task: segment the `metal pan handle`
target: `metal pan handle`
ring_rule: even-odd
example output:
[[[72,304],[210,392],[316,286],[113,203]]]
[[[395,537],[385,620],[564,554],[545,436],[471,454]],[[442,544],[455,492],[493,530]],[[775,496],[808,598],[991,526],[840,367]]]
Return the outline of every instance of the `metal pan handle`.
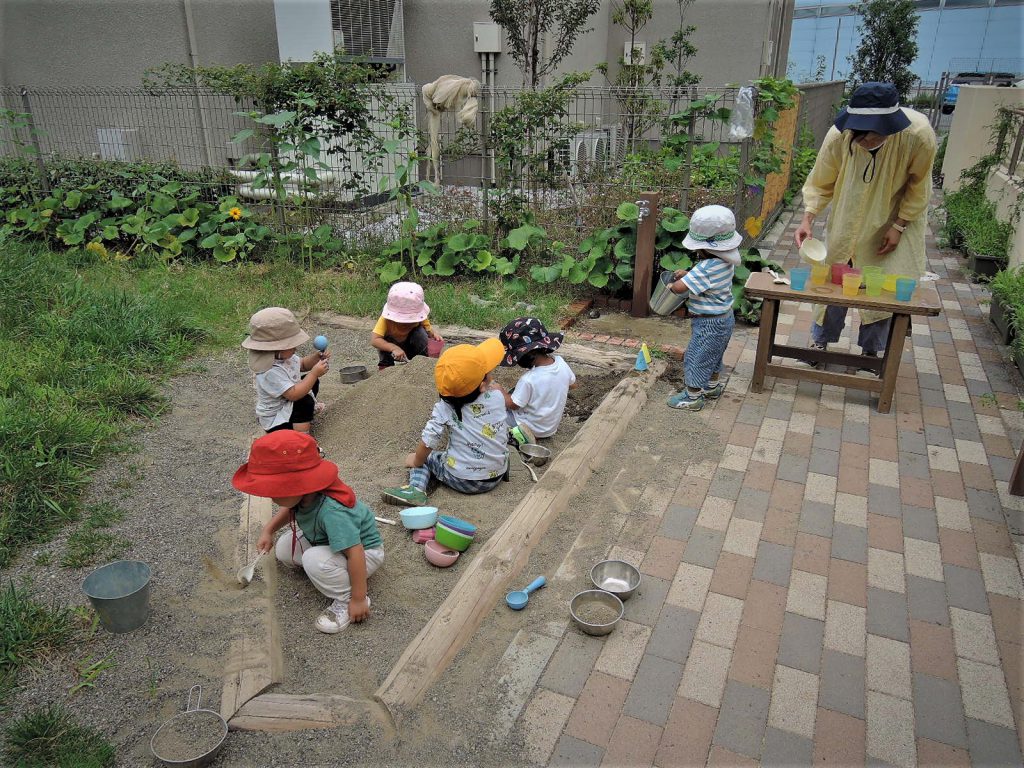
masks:
[[[200,708],[202,689],[201,685],[197,684],[190,688],[185,712],[198,711]],[[192,701],[193,693],[195,693],[196,698],[195,707],[192,706]]]

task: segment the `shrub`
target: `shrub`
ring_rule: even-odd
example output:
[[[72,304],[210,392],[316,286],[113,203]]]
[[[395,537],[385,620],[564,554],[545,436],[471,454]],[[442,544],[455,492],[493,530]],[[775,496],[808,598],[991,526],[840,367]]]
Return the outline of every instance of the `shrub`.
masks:
[[[1001,271],[992,278],[990,288],[994,298],[998,298],[1003,304],[1012,326],[1018,336],[1024,334],[1024,267],[1020,267]]]
[[[0,587],[0,689],[5,689],[14,684],[18,671],[24,666],[38,663],[57,648],[71,640],[77,631],[75,617],[67,608],[46,606],[34,600],[28,586],[9,581],[6,586]]]
[[[4,736],[3,753],[5,764],[19,768],[105,768],[114,764],[115,752],[114,748],[97,729],[78,725],[61,705],[49,705],[25,713],[11,722]]]

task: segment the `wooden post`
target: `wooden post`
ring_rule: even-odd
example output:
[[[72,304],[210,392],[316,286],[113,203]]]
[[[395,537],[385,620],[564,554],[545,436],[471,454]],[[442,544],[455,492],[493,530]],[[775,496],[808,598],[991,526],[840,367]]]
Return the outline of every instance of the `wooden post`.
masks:
[[[631,317],[645,317],[649,315],[649,304],[653,281],[655,244],[660,192],[642,192],[637,202],[641,211],[638,223],[636,248],[633,277],[633,295],[631,309]]]

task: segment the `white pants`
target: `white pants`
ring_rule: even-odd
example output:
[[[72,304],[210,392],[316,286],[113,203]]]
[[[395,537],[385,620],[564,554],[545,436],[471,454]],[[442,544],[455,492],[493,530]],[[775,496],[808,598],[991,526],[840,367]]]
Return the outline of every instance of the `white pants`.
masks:
[[[287,530],[276,541],[275,554],[279,562],[296,568],[301,566],[312,583],[323,594],[347,607],[351,594],[351,584],[348,569],[347,557],[341,552],[332,552],[329,546],[311,546],[299,529],[294,536],[291,530]],[[367,577],[371,576],[384,561],[384,550],[379,548],[364,550],[366,565]]]

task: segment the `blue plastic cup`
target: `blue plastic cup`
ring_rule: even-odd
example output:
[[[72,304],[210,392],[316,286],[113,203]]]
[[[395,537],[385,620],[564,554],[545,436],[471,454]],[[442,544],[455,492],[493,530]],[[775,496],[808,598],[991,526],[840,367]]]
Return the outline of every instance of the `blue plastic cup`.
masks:
[[[917,280],[910,278],[901,278],[896,281],[895,299],[899,301],[909,302],[917,285]]]
[[[805,290],[811,271],[810,267],[795,267],[790,270],[789,275],[792,290],[801,291]]]

